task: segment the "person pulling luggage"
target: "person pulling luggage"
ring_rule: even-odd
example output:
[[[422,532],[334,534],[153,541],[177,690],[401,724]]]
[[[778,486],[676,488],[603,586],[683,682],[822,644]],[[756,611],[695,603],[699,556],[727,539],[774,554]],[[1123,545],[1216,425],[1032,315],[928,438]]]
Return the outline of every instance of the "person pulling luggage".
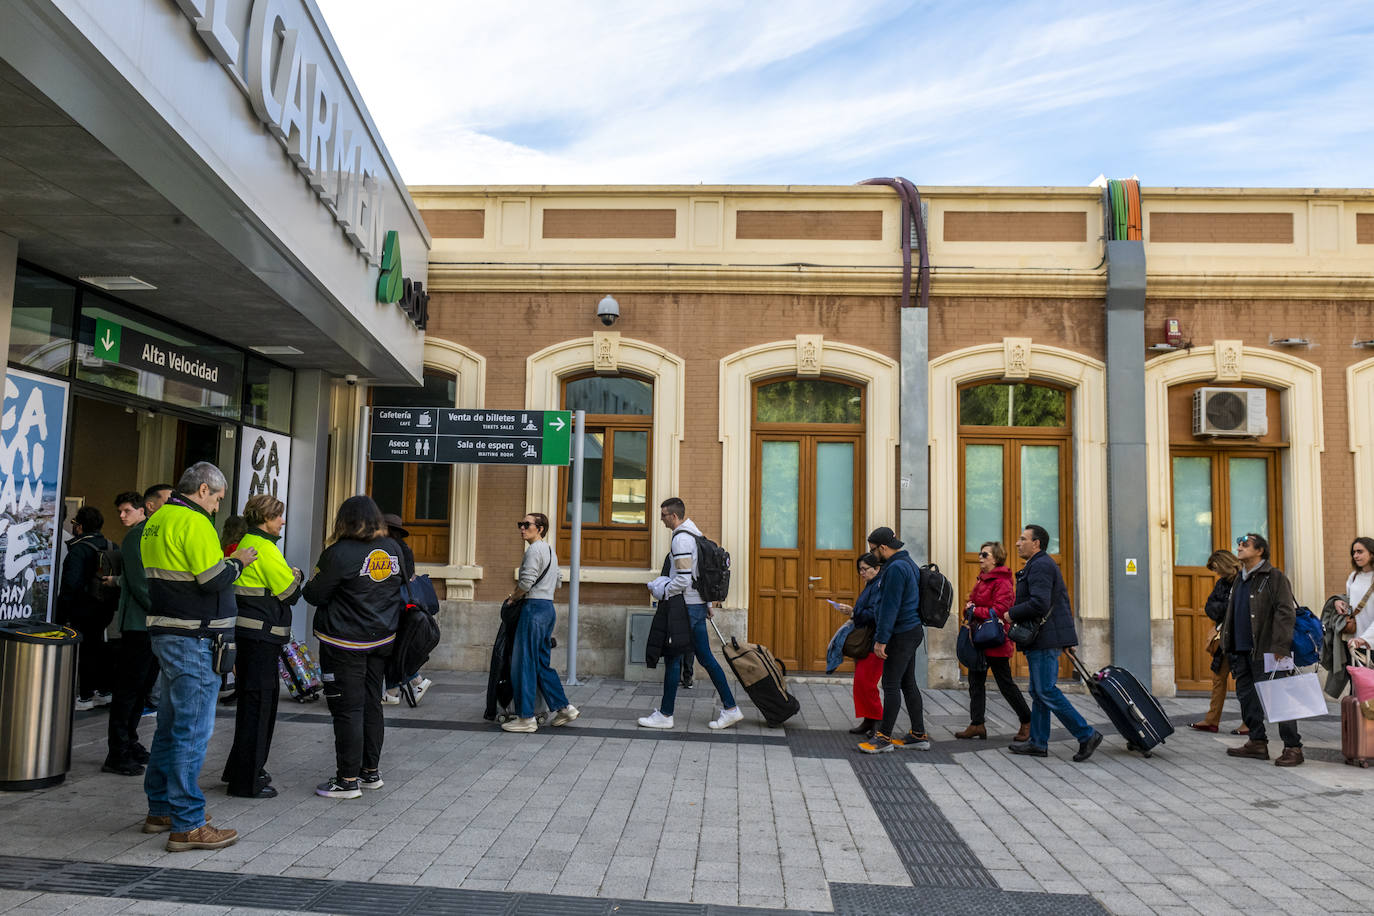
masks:
[[[713,614],[710,606],[695,589],[698,570],[698,538],[702,532],[686,515],[685,503],[679,498],[671,497],[660,504],[660,520],[672,533],[668,567],[671,575],[656,597],[662,601],[685,602],[690,623],[692,644],[695,657],[709,677],[720,698],[722,708],[718,716],[708,723],[711,729],[728,728],[744,719],[721,667],[712,653],[705,623]],[[663,696],[660,705],[650,715],[638,718],[638,725],[646,728],[669,729],[674,727],[675,698],[679,685],[683,655],[673,655],[665,661]]]

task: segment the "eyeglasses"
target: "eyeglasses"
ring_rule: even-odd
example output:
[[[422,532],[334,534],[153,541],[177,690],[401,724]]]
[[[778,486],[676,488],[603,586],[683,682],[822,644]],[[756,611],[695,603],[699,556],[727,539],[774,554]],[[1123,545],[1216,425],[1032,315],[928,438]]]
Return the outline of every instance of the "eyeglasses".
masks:
[[[981,551],[979,554],[979,558],[992,558],[993,555],[989,552],[985,551]]]
[[[523,521],[517,522],[517,527],[520,529],[526,529],[532,526],[532,522],[525,521],[521,520]]]
[[[1250,544],[1248,536],[1241,536],[1236,539],[1236,543],[1237,547],[1243,547],[1250,546]]]
[[[859,567],[860,574],[868,573],[877,571],[876,568],[868,566]]]

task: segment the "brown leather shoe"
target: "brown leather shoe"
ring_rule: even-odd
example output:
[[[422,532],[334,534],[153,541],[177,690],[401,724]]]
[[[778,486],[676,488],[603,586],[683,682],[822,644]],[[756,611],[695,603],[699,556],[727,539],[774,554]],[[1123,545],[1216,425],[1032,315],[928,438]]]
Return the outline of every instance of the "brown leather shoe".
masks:
[[[211,826],[207,823],[193,831],[182,833],[172,831],[166,845],[167,852],[195,850],[199,849],[212,850],[224,848],[237,842],[238,834],[234,829],[220,829]]]
[[[1026,723],[1021,725],[1013,740],[1016,743],[1023,743],[1029,740],[1030,736],[1030,723]]]
[[[1238,747],[1228,748],[1227,755],[1234,757],[1268,760],[1269,756],[1267,748],[1269,742],[1265,741],[1248,740],[1245,744]]]
[[[1293,767],[1298,766],[1304,763],[1304,756],[1301,747],[1290,747],[1286,746],[1280,756],[1275,761],[1275,766],[1286,767]]]
[[[987,733],[985,725],[981,724],[970,724],[963,730],[955,733],[954,737],[958,739],[987,739]]]
[[[142,827],[142,832],[149,834],[156,834],[166,832],[172,830],[172,821],[170,816],[155,816],[150,814],[145,817]],[[213,819],[208,811],[206,814],[206,822],[208,823]]]

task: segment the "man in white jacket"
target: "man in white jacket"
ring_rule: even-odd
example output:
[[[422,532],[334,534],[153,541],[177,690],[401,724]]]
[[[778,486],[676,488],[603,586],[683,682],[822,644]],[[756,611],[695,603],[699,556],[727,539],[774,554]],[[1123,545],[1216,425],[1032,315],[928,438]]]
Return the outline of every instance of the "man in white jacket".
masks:
[[[673,532],[668,561],[669,576],[656,579],[649,586],[655,598],[661,601],[682,601],[686,604],[691,625],[692,641],[695,657],[710,678],[721,699],[721,712],[709,725],[712,729],[728,728],[743,718],[721,668],[713,656],[707,634],[706,620],[713,615],[710,606],[695,589],[695,581],[698,569],[698,550],[697,539],[702,533],[692,521],[686,517],[685,505],[681,499],[673,497],[661,502],[660,518],[665,527]],[[674,727],[673,714],[683,656],[675,655],[665,660],[663,702],[650,715],[637,719],[641,727],[667,729]]]

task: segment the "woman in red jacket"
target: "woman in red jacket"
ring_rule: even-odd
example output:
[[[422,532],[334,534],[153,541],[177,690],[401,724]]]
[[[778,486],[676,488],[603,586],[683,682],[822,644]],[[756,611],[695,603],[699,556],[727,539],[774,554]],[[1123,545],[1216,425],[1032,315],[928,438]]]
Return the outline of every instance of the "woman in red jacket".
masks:
[[[970,726],[954,735],[957,739],[977,738],[986,739],[985,716],[987,671],[991,670],[1003,696],[1018,716],[1020,727],[1014,741],[1026,741],[1029,737],[1031,713],[1025,699],[1011,674],[1010,661],[1016,647],[1008,638],[1002,645],[984,650],[988,666],[980,670],[968,670],[968,684],[970,699]],[[1014,600],[1015,590],[1012,573],[1006,565],[1006,551],[999,542],[985,542],[980,546],[979,559],[980,572],[965,609],[966,625],[975,626],[980,622],[991,619],[994,614],[1002,623],[1004,633],[1011,625],[1007,613]]]

